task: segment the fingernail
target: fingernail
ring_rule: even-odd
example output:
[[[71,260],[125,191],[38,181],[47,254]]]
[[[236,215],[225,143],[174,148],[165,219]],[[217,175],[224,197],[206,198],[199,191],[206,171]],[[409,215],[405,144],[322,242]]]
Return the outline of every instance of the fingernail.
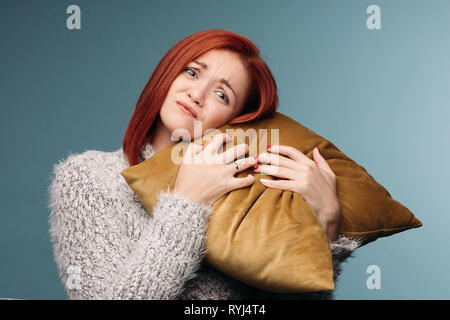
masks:
[[[269,145],[265,148],[268,150],[270,150],[271,146],[272,145]]]
[[[259,165],[255,166],[254,165],[253,170],[257,170],[259,166],[257,166]]]
[[[321,148],[317,147],[318,152],[320,153],[320,149]]]

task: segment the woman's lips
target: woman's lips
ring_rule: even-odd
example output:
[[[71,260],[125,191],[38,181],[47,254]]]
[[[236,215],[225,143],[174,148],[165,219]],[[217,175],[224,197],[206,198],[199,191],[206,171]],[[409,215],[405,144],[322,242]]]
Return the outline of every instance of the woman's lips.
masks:
[[[195,118],[194,114],[186,108],[181,104],[177,102],[177,104],[183,112],[189,115],[194,118]]]

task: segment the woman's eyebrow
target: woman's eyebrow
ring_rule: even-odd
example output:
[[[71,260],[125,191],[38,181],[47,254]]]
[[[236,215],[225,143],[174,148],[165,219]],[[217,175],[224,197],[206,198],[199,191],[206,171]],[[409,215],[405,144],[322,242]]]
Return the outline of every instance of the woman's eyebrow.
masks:
[[[236,98],[237,98],[237,96],[235,92],[229,83],[226,79],[223,78],[218,81],[226,85],[233,93]],[[197,64],[203,68],[203,69],[207,70],[208,66],[206,64],[196,60],[191,61]]]
[[[207,65],[204,63],[200,62],[196,60],[193,60],[193,62],[199,65],[206,70],[207,70]]]

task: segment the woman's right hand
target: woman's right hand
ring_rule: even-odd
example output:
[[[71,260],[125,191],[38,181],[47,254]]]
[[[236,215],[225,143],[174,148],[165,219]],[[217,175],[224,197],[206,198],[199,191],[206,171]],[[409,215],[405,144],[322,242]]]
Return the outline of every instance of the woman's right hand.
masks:
[[[218,149],[222,146],[224,142],[231,140],[230,136],[226,134],[217,134],[206,147],[195,143],[190,143],[186,150],[178,172],[173,192],[181,196],[207,205],[211,204],[230,191],[248,186],[254,183],[255,179],[251,174],[244,178],[237,178],[233,176],[237,173],[243,171],[257,163],[255,157],[249,157],[236,160],[239,170],[235,167],[234,160],[237,158],[248,153],[248,144],[242,144],[234,146],[225,152],[219,154]]]

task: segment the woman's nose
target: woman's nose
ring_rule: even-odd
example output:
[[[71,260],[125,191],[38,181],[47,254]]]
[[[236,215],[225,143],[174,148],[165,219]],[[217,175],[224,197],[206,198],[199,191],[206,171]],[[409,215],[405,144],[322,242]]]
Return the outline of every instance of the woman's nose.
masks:
[[[201,99],[197,97],[197,95],[192,94],[188,92],[187,95],[190,99],[198,105],[201,106],[202,104]]]
[[[205,92],[205,88],[200,87],[198,86],[199,87],[194,87],[190,88],[187,92],[188,97],[192,99],[197,105],[202,106],[203,106],[204,96]]]

